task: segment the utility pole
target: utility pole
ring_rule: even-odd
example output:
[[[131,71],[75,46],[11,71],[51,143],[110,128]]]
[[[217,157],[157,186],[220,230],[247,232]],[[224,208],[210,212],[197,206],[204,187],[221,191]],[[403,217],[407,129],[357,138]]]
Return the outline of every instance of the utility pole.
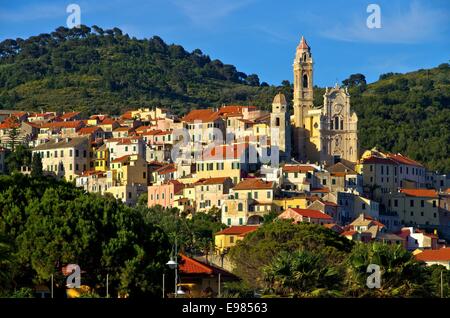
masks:
[[[165,298],[165,275],[163,272],[162,279],[162,298]]]
[[[174,296],[176,299],[177,295],[177,290],[178,272],[178,260],[177,243],[177,238],[175,235],[175,260],[176,264],[175,271],[175,294]]]
[[[218,296],[220,299],[221,295],[221,273],[219,273],[218,276]]]

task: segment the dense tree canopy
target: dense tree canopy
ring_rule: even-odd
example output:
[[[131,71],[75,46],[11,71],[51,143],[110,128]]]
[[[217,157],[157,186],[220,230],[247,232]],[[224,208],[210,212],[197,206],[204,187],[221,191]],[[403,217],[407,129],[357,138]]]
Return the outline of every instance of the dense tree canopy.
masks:
[[[11,288],[26,286],[31,287],[39,283],[47,283],[52,273],[60,286],[64,286],[61,267],[71,263],[79,264],[83,272],[82,283],[91,286],[104,293],[106,274],[109,274],[110,290],[135,296],[146,295],[160,295],[160,282],[171,248],[168,237],[160,227],[144,221],[140,212],[118,202],[111,196],[104,197],[86,193],[82,190],[75,188],[72,184],[43,177],[32,178],[18,174],[11,176],[0,176],[0,252],[1,256],[0,267],[9,269],[0,275],[0,280],[8,280]]]
[[[227,285],[227,292],[236,296],[248,296],[248,290],[256,289],[266,296],[291,297],[440,297],[440,275],[443,274],[443,297],[450,297],[448,290],[450,272],[441,266],[428,267],[422,262],[417,261],[411,253],[405,250],[403,246],[378,243],[354,243],[322,226],[307,223],[295,224],[285,220],[265,224],[256,231],[249,234],[230,251],[231,260],[235,265],[235,273],[243,279],[243,283]],[[370,264],[378,265],[380,269],[380,288],[369,288],[366,283],[369,275],[367,271]]]

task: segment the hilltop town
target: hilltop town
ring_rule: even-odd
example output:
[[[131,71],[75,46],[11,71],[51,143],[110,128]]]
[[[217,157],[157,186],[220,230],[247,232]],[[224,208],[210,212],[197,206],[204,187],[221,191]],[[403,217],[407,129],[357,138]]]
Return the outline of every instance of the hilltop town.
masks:
[[[430,262],[449,262],[448,255],[440,259],[435,255],[426,258],[426,250],[444,251],[450,234],[450,177],[427,170],[424,165],[400,153],[390,153],[375,149],[360,149],[358,141],[358,118],[351,106],[351,97],[346,87],[335,85],[326,89],[321,108],[313,105],[313,57],[307,41],[303,37],[296,50],[293,68],[294,78],[293,110],[289,110],[285,95],[278,93],[273,99],[271,111],[262,110],[255,106],[239,105],[227,105],[214,109],[194,109],[181,116],[172,115],[170,110],[159,107],[134,109],[117,116],[105,114],[93,114],[85,119],[80,112],[34,112],[0,110],[0,173],[7,173],[6,157],[20,146],[30,147],[33,158],[40,160],[43,174],[68,181],[89,192],[110,195],[127,205],[134,206],[144,197],[149,207],[177,208],[185,217],[217,209],[225,229],[215,234],[215,254],[223,254],[269,219],[291,219],[295,222],[315,223],[325,227],[352,241],[370,242],[376,241],[388,244],[400,244]],[[31,174],[33,168],[31,164],[20,167],[20,173]]]

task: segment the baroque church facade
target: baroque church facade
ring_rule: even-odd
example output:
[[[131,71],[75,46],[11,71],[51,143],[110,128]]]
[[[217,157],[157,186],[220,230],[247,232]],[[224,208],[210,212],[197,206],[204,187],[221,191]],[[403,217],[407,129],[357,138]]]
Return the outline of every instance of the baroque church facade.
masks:
[[[358,120],[356,113],[351,110],[350,103],[350,96],[346,88],[341,87],[337,84],[332,88],[327,88],[323,98],[323,105],[319,107],[314,107],[313,76],[313,60],[310,48],[303,36],[297,48],[293,66],[294,76],[293,112],[288,125],[292,129],[285,129],[292,132],[292,154],[296,161],[329,165],[341,161],[345,163],[356,163],[359,154],[357,130]],[[278,95],[274,98],[273,110],[281,110],[285,111],[285,107],[279,107],[286,102]],[[286,139],[285,144],[290,145],[291,141]],[[286,150],[286,154],[290,154],[290,150]]]

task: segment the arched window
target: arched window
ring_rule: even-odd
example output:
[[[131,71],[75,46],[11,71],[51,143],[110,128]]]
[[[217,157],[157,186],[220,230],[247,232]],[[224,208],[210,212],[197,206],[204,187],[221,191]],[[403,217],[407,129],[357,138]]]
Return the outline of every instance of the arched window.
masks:
[[[339,128],[339,119],[340,118],[336,117],[334,119],[334,129],[338,130]]]
[[[308,86],[308,77],[305,73],[303,76],[303,88],[307,88]]]
[[[343,125],[344,127],[343,121],[341,118],[340,125],[340,129],[343,130]]]

